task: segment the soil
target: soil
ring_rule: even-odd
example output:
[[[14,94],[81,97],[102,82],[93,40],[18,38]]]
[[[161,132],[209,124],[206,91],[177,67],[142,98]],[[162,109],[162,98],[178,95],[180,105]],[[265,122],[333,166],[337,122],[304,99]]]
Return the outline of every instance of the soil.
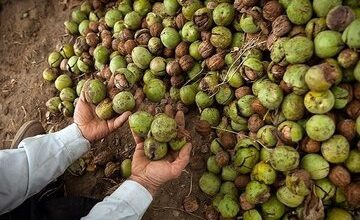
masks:
[[[72,122],[71,118],[49,116],[46,112],[45,102],[50,98],[57,95],[56,89],[49,83],[45,82],[42,78],[42,72],[47,66],[47,55],[60,43],[69,42],[70,37],[65,35],[63,23],[69,16],[72,6],[78,5],[80,1],[64,0],[0,0],[0,27],[1,31],[0,48],[0,116],[0,149],[9,148],[12,140],[18,130],[24,122],[31,120],[40,120],[48,132],[53,132],[63,128]],[[208,140],[203,140],[193,129],[194,114],[187,114],[187,128],[192,128],[191,132],[193,137],[193,152],[190,164],[179,178],[165,185],[158,193],[143,219],[202,219],[204,207],[210,200],[199,190],[198,183],[201,173],[205,170],[205,156],[208,152]],[[74,176],[66,172],[64,178],[66,185],[67,196],[82,196],[102,198],[117,187],[124,179],[109,179],[104,177],[103,167],[94,171],[87,170],[82,176]],[[95,155],[104,150],[114,152],[115,160],[119,160],[131,156],[134,145],[132,137],[128,127],[124,126],[106,138],[92,145],[92,151],[86,156]],[[183,199],[190,194],[198,199],[200,208],[192,214],[187,213],[183,210],[182,203]]]

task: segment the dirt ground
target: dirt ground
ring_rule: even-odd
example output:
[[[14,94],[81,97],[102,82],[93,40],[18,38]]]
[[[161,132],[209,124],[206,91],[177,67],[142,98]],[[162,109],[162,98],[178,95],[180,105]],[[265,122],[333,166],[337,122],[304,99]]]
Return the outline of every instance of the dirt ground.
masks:
[[[0,94],[0,149],[8,148],[16,132],[23,123],[30,120],[40,120],[48,132],[56,131],[71,123],[72,119],[66,119],[62,117],[47,117],[45,103],[50,97],[57,95],[54,87],[42,79],[42,70],[47,67],[46,59],[48,54],[60,43],[69,41],[69,37],[64,35],[63,23],[69,15],[71,6],[79,3],[79,1],[69,0],[0,0],[2,4],[0,14],[0,28],[1,32],[0,47],[0,83],[1,87]],[[201,174],[205,169],[204,155],[208,152],[206,145],[207,141],[195,136],[193,143],[194,147],[192,159],[190,164],[179,179],[169,183],[161,189],[143,219],[202,219],[204,205],[208,199],[200,191],[197,183]],[[112,180],[104,178],[103,169],[93,172],[86,172],[82,177],[75,177],[67,173],[65,175],[66,189],[68,196],[79,195],[99,198],[103,198],[108,190],[124,180],[118,179]],[[125,126],[100,142],[93,144],[93,154],[106,150],[113,150],[114,152],[131,154],[134,144],[129,129]],[[183,211],[182,201],[189,194],[197,197],[200,207],[195,213],[189,214]],[[187,121],[191,123],[194,115],[187,115]],[[64,2],[68,5],[68,9],[64,9]],[[190,123],[187,127],[194,128]],[[196,134],[193,129],[191,134]]]

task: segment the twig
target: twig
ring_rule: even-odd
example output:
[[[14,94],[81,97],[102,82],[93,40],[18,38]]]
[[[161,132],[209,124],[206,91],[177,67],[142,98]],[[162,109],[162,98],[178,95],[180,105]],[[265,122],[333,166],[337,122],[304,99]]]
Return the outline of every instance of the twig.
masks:
[[[24,106],[21,106],[22,111],[23,109],[24,114],[24,118],[26,118],[27,114],[27,112]]]
[[[237,134],[239,133],[230,130],[217,127],[212,126],[211,128],[214,129],[224,131],[238,135]]]
[[[191,213],[187,212],[184,210],[180,208],[172,207],[165,207],[153,206],[152,209],[156,211],[163,210],[175,210],[180,211],[189,215],[195,217],[199,219],[206,220],[206,219],[198,215]]]
[[[193,176],[191,172],[190,175],[190,187],[189,192],[186,197],[189,197],[192,192],[193,184]]]

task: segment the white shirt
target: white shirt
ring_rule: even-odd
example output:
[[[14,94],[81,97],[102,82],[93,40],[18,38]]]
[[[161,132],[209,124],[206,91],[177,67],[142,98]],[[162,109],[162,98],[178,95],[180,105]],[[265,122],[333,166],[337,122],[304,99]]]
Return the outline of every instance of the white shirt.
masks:
[[[18,206],[28,198],[34,195],[59,176],[65,171],[67,167],[89,150],[90,144],[82,135],[76,124],[72,124],[64,129],[55,133],[37,136],[25,139],[19,144],[18,149],[0,150],[0,215],[10,211]],[[97,219],[108,220],[133,220],[141,218],[152,201],[152,196],[145,188],[136,182],[127,180],[113,193],[101,202],[95,205],[88,215],[82,219],[86,220]]]

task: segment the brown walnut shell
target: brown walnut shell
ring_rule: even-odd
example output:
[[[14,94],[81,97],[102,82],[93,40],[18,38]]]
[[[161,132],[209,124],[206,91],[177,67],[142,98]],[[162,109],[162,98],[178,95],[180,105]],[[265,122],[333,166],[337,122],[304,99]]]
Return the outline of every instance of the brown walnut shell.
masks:
[[[153,37],[160,37],[160,35],[163,29],[163,25],[160,23],[156,23],[154,24],[149,27],[150,35]]]
[[[179,58],[184,56],[188,54],[189,52],[189,47],[188,43],[187,43],[183,41],[181,42],[176,46],[175,51],[175,57]]]
[[[342,135],[349,141],[351,141],[354,137],[355,139],[356,133],[356,125],[354,120],[350,119],[343,119],[345,120],[340,120],[337,125],[337,131]]]
[[[273,21],[284,12],[284,10],[278,1],[272,0],[273,1],[268,1],[263,7],[262,11],[263,15],[264,18],[269,21]]]
[[[286,15],[281,15],[274,20],[272,24],[272,33],[276,36],[280,37],[284,36],[289,33],[292,29],[292,24]]]
[[[329,176],[329,180],[335,185],[339,187],[344,187],[351,183],[351,176],[348,170],[342,166],[341,165],[337,165],[330,170]]]
[[[199,209],[199,206],[198,201],[196,197],[192,195],[185,197],[185,199],[183,201],[183,206],[185,211],[190,213],[194,212]]]
[[[173,76],[180,75],[182,72],[182,70],[178,61],[174,60],[170,61],[169,61],[166,66],[166,71],[168,75]]]
[[[198,49],[199,52],[202,57],[203,58],[205,59],[211,56],[215,51],[215,47],[209,42],[211,41],[202,41],[199,46]]]
[[[179,64],[183,71],[187,72],[187,71],[191,70],[191,69],[194,65],[195,62],[193,58],[189,55],[184,55],[186,56],[182,56],[179,60]]]
[[[218,53],[206,59],[206,65],[208,69],[212,71],[216,71],[220,70],[224,67],[225,63],[224,57],[223,53]]]
[[[207,121],[203,120],[199,120],[195,125],[195,131],[201,135],[201,136],[205,137],[209,135],[210,135],[211,131],[211,126]]]
[[[131,54],[133,49],[137,46],[137,44],[135,40],[131,39],[127,40],[124,44],[124,48],[126,52],[126,54]]]

